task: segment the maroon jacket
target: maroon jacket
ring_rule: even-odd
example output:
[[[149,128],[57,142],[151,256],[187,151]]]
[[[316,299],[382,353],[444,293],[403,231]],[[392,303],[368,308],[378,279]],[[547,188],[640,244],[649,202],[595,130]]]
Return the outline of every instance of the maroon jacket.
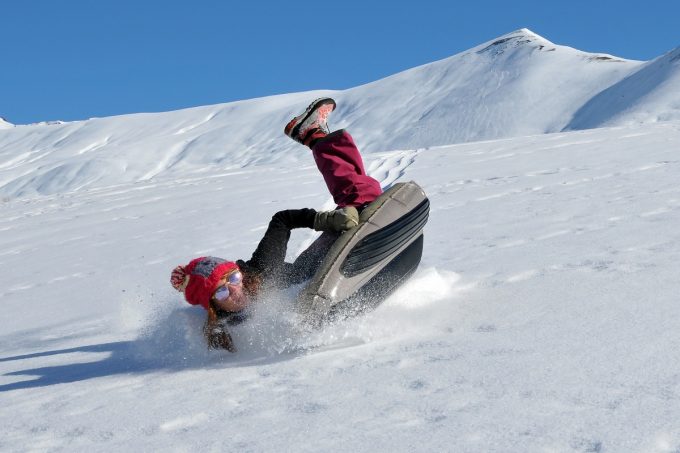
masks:
[[[321,139],[313,146],[312,151],[318,168],[323,176],[329,191],[338,207],[353,206],[357,207],[374,201],[382,192],[379,182],[366,174],[361,156],[350,134],[344,130],[338,130]]]

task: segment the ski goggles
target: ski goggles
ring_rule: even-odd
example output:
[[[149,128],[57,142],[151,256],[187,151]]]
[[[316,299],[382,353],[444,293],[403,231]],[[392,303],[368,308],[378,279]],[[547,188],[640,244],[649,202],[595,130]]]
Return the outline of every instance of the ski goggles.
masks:
[[[228,285],[231,285],[235,286],[241,283],[243,279],[243,274],[239,271],[235,271],[228,275],[227,282],[226,284],[217,288],[213,295],[215,299],[221,302],[229,298],[230,292]]]

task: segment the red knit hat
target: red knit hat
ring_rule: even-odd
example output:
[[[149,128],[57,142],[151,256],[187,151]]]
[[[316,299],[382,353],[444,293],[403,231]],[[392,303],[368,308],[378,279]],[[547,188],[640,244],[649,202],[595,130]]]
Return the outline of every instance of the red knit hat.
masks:
[[[219,258],[213,257],[201,257],[193,260],[186,266],[178,266],[172,271],[171,280],[172,285],[179,291],[184,292],[186,301],[193,305],[200,305],[207,309],[211,298],[218,286],[219,280],[226,274],[232,271],[239,269],[236,263]]]

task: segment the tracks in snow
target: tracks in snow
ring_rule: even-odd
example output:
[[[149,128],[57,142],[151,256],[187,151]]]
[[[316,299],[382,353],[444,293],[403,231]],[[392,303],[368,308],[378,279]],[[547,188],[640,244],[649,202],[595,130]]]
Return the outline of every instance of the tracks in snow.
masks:
[[[421,150],[408,150],[406,151],[399,151],[387,153],[383,157],[373,160],[367,169],[367,173],[379,181],[383,190],[386,190],[406,174],[406,169],[415,162],[417,156]]]

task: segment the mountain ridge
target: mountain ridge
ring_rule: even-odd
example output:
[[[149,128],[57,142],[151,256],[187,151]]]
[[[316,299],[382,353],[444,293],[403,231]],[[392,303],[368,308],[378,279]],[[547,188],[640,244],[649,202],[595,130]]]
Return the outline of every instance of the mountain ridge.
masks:
[[[680,46],[661,56],[644,64],[636,71],[617,83],[607,88],[591,99],[574,115],[574,119],[567,125],[566,130],[574,130],[633,124],[680,120],[680,96],[668,93],[680,93]]]
[[[651,63],[626,60],[606,54],[588,53],[555,44],[527,29],[519,29],[447,58],[406,70],[373,82],[344,90],[320,90],[279,95],[159,113],[140,113],[66,123],[11,127],[0,131],[0,195],[11,197],[57,193],[190,172],[202,172],[217,168],[240,168],[263,164],[295,165],[304,160],[305,151],[282,134],[283,125],[312,99],[321,96],[334,96],[339,106],[329,121],[331,128],[344,128],[350,131],[365,154],[396,149],[409,149],[555,132],[590,123],[578,118],[590,111],[583,106],[644,68],[653,72],[659,69]],[[680,110],[680,96],[663,85],[649,86],[649,92],[666,100],[671,113]],[[613,119],[618,112],[606,111]],[[615,118],[607,125],[616,125]]]

